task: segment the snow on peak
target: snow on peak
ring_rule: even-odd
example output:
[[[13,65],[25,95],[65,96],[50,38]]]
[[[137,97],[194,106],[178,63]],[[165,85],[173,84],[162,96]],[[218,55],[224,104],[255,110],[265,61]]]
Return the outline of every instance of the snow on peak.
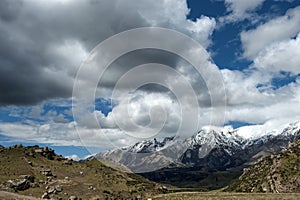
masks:
[[[209,125],[211,126],[203,126],[201,130],[202,131],[203,131],[207,133],[212,132],[210,131],[219,132],[224,132],[224,133],[228,132],[232,132],[234,130],[232,126],[227,126],[221,127],[215,126]]]
[[[271,135],[275,136],[281,134],[294,134],[296,129],[300,130],[300,122],[298,122],[287,124],[279,124],[279,125],[273,122],[268,122],[262,125],[254,125],[244,126],[237,129],[236,128],[236,133],[242,137],[246,138],[247,139],[257,139],[267,135]]]
[[[230,126],[221,127],[211,126],[204,126],[198,133],[194,135],[190,138],[185,141],[191,146],[196,145],[201,145],[205,144],[211,146],[209,147],[213,147],[217,145],[233,145],[233,146],[237,145],[241,145],[241,144],[244,140],[245,139],[236,134],[235,130]]]
[[[287,135],[294,135],[300,132],[300,122],[293,122],[295,123],[290,123],[288,127],[287,127],[283,130],[282,134]]]
[[[165,148],[171,144],[173,144],[174,140],[175,137],[167,137],[162,140],[163,141],[159,141],[155,138],[152,140],[147,140],[139,142],[128,148],[127,148],[123,150],[128,150],[129,152],[138,153],[151,153],[149,152],[159,151]]]

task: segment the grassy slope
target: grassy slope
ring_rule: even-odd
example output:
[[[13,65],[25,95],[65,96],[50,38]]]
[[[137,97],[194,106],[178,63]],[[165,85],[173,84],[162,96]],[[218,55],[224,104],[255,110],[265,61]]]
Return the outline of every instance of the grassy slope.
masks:
[[[106,197],[113,198],[131,198],[139,196],[151,195],[153,193],[157,193],[157,184],[151,182],[144,178],[137,175],[117,171],[111,168],[107,167],[97,160],[85,162],[74,162],[70,165],[64,164],[64,161],[57,160],[60,156],[55,156],[54,160],[50,160],[38,153],[33,156],[26,155],[26,152],[32,151],[33,147],[20,147],[16,148],[6,148],[1,150],[0,155],[0,184],[5,185],[5,182],[10,179],[17,179],[21,175],[33,175],[35,179],[34,183],[37,187],[22,191],[18,191],[18,193],[37,197],[41,197],[44,192],[46,186],[53,186],[60,185],[64,191],[54,195],[56,198],[61,197],[66,200],[70,195],[75,195],[84,199],[97,198],[101,199]],[[49,169],[57,176],[46,184],[41,182],[46,182],[47,177],[39,172],[42,169]],[[28,163],[32,161],[32,166]]]
[[[276,155],[269,156],[263,159],[254,165],[244,170],[244,172],[241,177],[232,184],[226,189],[227,191],[246,192],[272,192],[277,193],[296,192],[300,192],[300,140],[291,145],[289,149]]]

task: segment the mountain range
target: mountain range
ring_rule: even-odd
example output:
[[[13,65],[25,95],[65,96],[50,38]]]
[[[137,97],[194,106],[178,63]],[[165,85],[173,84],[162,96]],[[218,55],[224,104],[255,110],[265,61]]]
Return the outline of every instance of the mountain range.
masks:
[[[216,127],[204,127],[191,137],[181,141],[174,137],[168,137],[160,141],[156,139],[139,142],[131,146],[120,149],[115,149],[97,154],[93,157],[103,160],[107,160],[124,165],[134,172],[142,175],[151,180],[174,185],[181,187],[186,179],[189,187],[200,187],[205,186],[205,180],[213,178],[220,179],[219,172],[224,179],[224,183],[220,184],[218,180],[212,188],[222,187],[227,184],[242,173],[242,169],[254,163],[267,156],[280,152],[288,147],[290,143],[295,141],[300,138],[300,122],[290,124],[277,134],[272,130],[260,137],[254,137],[246,138],[242,136],[240,132],[243,129],[228,129]],[[190,184],[193,182],[197,185]],[[200,181],[204,181],[203,185]],[[189,178],[194,180],[188,180]]]

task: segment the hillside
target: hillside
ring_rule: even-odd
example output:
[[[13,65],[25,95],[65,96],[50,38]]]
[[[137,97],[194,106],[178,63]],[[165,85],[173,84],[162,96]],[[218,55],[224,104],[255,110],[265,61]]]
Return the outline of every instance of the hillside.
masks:
[[[225,191],[246,192],[266,192],[281,193],[300,192],[300,140],[295,142],[290,144],[288,149],[280,153],[266,157],[254,165],[248,168],[244,169],[244,173],[232,184]]]
[[[56,199],[120,199],[124,198],[128,199],[143,198],[159,193],[159,191],[162,187],[140,176],[130,173],[121,172],[106,166],[97,160],[92,160],[84,162],[76,162],[55,154],[54,151],[48,148],[41,148],[37,146],[27,147],[20,145],[16,145],[12,147],[5,148],[0,145],[0,191],[17,192],[18,194],[47,199],[51,198]]]

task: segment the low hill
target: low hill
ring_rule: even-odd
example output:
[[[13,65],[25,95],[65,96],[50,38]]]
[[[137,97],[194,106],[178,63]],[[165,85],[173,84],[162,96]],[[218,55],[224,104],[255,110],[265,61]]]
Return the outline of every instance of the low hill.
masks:
[[[25,147],[21,145],[16,145],[13,147],[0,147],[0,190],[5,191],[19,193],[17,194],[47,199],[101,199],[139,199],[159,193],[163,188],[157,184],[149,181],[143,177],[130,173],[121,172],[106,166],[97,160],[92,160],[84,162],[76,162],[55,154],[54,151],[48,148],[41,148],[37,146]]]
[[[280,153],[273,155],[267,157],[261,160],[252,166],[248,168],[244,169],[244,173],[232,184],[226,189],[227,191],[244,192],[268,192],[279,193],[300,192],[300,140],[290,144],[288,149]]]

